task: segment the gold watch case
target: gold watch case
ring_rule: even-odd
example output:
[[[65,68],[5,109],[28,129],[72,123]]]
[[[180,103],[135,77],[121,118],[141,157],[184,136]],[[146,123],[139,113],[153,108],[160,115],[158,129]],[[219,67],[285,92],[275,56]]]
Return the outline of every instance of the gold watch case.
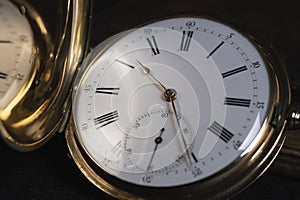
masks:
[[[250,35],[240,30],[253,43],[264,59],[268,69],[271,84],[269,104],[266,118],[257,138],[254,141],[245,151],[240,158],[218,173],[210,177],[192,184],[182,186],[165,188],[153,188],[134,185],[120,180],[100,169],[89,156],[84,147],[77,136],[74,117],[71,114],[65,135],[71,155],[81,172],[98,188],[108,194],[118,199],[170,199],[174,198],[185,199],[194,199],[205,198],[222,199],[227,198],[241,191],[258,178],[271,164],[280,150],[284,142],[285,138],[284,132],[286,127],[291,99],[290,87],[284,65],[271,46],[260,42]],[[126,34],[126,32],[110,38],[103,42],[100,47],[93,50],[85,60],[81,68],[75,81],[74,88],[80,81],[80,77],[88,66],[92,63],[111,45],[117,40]],[[73,100],[77,97],[73,95]]]

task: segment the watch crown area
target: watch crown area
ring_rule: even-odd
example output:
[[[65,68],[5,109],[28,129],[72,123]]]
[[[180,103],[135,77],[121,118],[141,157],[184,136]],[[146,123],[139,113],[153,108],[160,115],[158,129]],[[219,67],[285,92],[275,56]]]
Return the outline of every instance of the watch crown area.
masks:
[[[294,104],[296,105],[291,105],[290,108],[290,114],[288,120],[288,129],[293,130],[300,129],[300,104]]]
[[[291,103],[289,107],[288,125],[288,129],[291,130],[300,130],[300,81],[296,78],[299,76],[295,75],[297,76],[291,76],[291,81],[290,79],[292,98]]]

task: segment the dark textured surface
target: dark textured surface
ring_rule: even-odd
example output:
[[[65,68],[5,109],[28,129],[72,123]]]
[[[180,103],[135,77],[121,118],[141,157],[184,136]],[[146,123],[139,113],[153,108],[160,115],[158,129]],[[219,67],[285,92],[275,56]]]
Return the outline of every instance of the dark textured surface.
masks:
[[[259,0],[245,1],[203,0],[199,1],[185,0],[152,1],[122,0],[124,1],[113,0],[104,2],[95,0],[94,11],[94,18],[92,26],[91,42],[92,46],[112,35],[126,29],[159,17],[182,14],[204,14],[213,16],[235,24],[249,30],[270,43],[272,43],[286,64],[290,74],[294,74],[298,67],[300,39],[300,20],[297,1],[281,1]],[[80,172],[68,155],[68,151],[65,143],[63,134],[57,134],[44,146],[40,149],[34,152],[26,153],[19,153],[8,148],[1,140],[0,145],[0,156],[1,160],[0,169],[0,200],[19,199],[25,200],[29,199],[46,200],[51,199],[62,200],[73,199],[71,200],[88,199],[111,199],[99,191],[90,183],[85,178]],[[247,189],[233,199],[300,199],[300,180],[289,177],[286,177],[267,171],[263,176]],[[51,6],[50,0],[47,4],[43,2],[43,7]],[[43,15],[50,15],[46,11]]]
[[[68,155],[68,150],[62,134],[58,134],[42,148],[34,152],[28,153],[22,153],[16,152],[7,147],[1,142],[0,145],[0,155],[2,160],[0,167],[0,199],[3,200],[55,200],[102,200],[112,200],[110,198],[99,191],[83,176]],[[286,199],[293,200],[300,199],[300,181],[296,179],[281,176],[267,172],[251,186],[233,199],[239,200],[250,199]]]

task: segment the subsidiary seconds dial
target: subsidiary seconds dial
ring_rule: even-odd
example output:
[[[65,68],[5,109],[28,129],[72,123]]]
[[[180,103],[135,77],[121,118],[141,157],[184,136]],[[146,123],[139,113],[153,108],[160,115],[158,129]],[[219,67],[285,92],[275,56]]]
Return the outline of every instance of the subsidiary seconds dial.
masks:
[[[174,160],[177,165],[179,160],[182,157],[183,153],[178,143],[180,135],[175,133],[179,130],[174,126],[173,115],[172,111],[159,108],[155,108],[150,110],[145,114],[136,118],[136,119],[126,132],[125,138],[122,145],[125,151],[122,158],[127,160],[128,168],[131,168],[137,172],[142,173],[146,172],[151,173],[154,171],[162,172],[161,171],[169,172],[173,169]],[[191,148],[194,137],[193,129],[187,120],[183,116],[181,125],[187,145]],[[173,152],[170,156],[166,157],[164,155],[165,152]]]

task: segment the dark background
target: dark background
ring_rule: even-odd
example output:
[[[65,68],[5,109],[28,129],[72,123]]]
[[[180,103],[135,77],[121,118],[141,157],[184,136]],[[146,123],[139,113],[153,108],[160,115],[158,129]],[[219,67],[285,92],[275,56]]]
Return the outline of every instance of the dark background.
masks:
[[[298,67],[300,39],[300,19],[297,1],[245,0],[226,0],[179,0],[157,1],[120,0],[100,1],[94,0],[93,21],[91,31],[91,47],[110,36],[139,24],[161,17],[184,14],[201,15],[209,15],[237,25],[237,26],[249,31],[273,45],[286,64],[289,74],[295,76]],[[94,187],[81,173],[69,155],[63,134],[56,134],[48,143],[41,148],[33,152],[25,153],[16,152],[0,141],[0,200],[31,199],[45,200],[50,199],[64,200],[69,199],[75,200],[84,199],[111,199]],[[251,186],[232,199],[300,199],[300,180],[292,177],[287,177],[273,172],[271,168]],[[41,15],[47,16],[51,15],[52,1],[37,1],[42,9]],[[53,26],[53,22],[48,21],[50,28]]]

